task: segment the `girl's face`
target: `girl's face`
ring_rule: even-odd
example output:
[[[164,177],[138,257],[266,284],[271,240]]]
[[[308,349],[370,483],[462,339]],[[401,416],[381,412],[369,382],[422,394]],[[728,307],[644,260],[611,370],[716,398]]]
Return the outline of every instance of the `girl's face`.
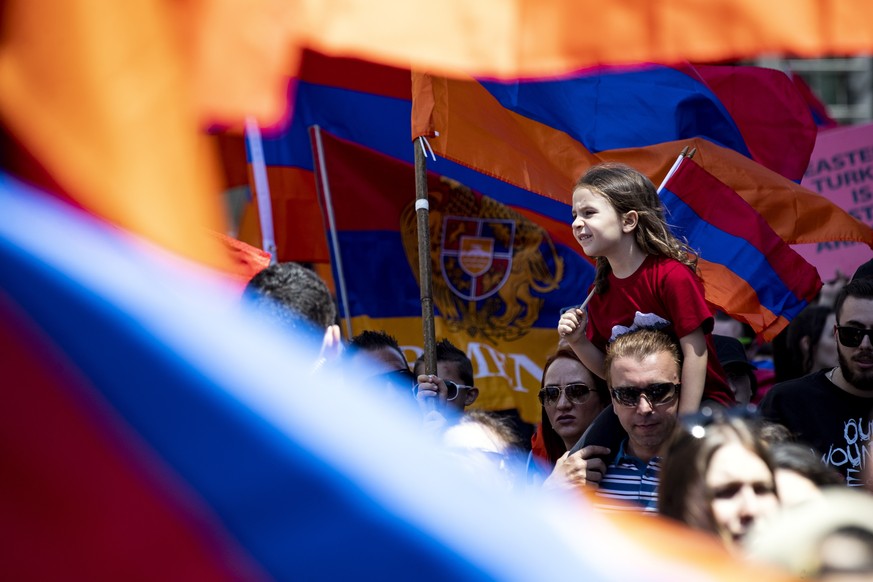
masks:
[[[555,431],[561,438],[568,450],[574,445],[603,408],[600,399],[594,390],[594,379],[591,372],[575,359],[562,357],[556,360],[549,366],[544,375],[544,386],[558,386],[561,390],[560,395],[557,400],[551,403],[545,401],[544,408],[550,422]],[[574,402],[567,398],[565,390],[567,386],[573,384],[584,384],[592,390],[582,398],[582,402]]]
[[[580,187],[573,192],[572,201],[572,210],[573,218],[572,225],[574,236],[588,257],[609,256],[610,252],[616,250],[619,241],[633,229],[627,229],[618,213],[605,197],[586,188]]]
[[[712,508],[716,523],[720,531],[736,543],[740,541],[756,521],[774,513],[779,506],[773,475],[764,461],[756,454],[738,442],[732,442],[724,445],[713,454],[705,477],[707,488],[710,493]]]

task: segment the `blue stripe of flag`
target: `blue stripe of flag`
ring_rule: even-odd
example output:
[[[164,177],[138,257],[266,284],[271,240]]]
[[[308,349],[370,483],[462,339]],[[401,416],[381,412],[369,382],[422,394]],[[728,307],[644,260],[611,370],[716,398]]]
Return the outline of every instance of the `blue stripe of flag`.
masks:
[[[601,68],[596,71],[544,81],[482,82],[483,86],[507,109],[566,133],[593,153],[609,150],[642,147],[694,137],[701,137],[751,157],[742,134],[731,116],[715,94],[700,80],[678,70],[657,65],[634,68]]]
[[[129,243],[114,230],[0,177],[0,205],[5,211],[0,226],[0,289],[69,359],[95,390],[75,394],[97,421],[104,418],[130,462],[144,467],[171,498],[194,500],[192,523],[205,506],[208,515],[200,515],[201,526],[215,527],[214,518],[275,579],[494,579],[515,572],[521,580],[539,573],[552,579],[568,568],[587,570],[565,550],[560,552],[568,561],[538,559],[543,547],[561,547],[557,537],[519,502],[511,517],[496,500],[502,495],[466,485],[463,471],[451,471],[447,459],[435,455],[412,423],[390,415],[401,413],[361,392],[350,392],[329,381],[313,386],[303,380],[312,354],[299,343],[229,307],[237,296],[187,274],[187,267],[145,252],[143,243]],[[535,543],[517,534],[532,527],[540,530]],[[438,493],[423,503],[419,487]],[[454,488],[465,490],[459,499]]]

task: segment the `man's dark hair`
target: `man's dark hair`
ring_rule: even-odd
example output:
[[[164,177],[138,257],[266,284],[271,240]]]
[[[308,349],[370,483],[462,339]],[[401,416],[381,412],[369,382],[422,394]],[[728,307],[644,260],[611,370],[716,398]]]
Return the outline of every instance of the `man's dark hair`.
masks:
[[[871,259],[859,266],[855,272],[852,277],[852,281],[857,280],[868,278],[873,278],[873,259]]]
[[[435,362],[454,363],[457,365],[459,377],[465,385],[472,386],[474,383],[474,374],[472,362],[466,354],[447,339],[443,339],[435,345]],[[414,362],[414,370],[421,366],[423,371],[424,356],[423,354]]]
[[[858,279],[854,279],[848,283],[841,289],[836,298],[834,304],[834,310],[838,323],[842,323],[840,320],[842,307],[847,297],[853,297],[861,299],[869,299],[873,300],[873,279],[867,278],[862,278]]]
[[[258,310],[276,318],[280,321],[293,327],[298,327],[302,320],[310,325],[315,326],[323,331],[336,322],[336,307],[327,285],[316,273],[300,264],[291,262],[273,264],[262,270],[251,279],[244,290],[244,295]]]
[[[823,462],[819,454],[815,452],[807,446],[796,442],[784,441],[769,445],[774,466],[779,469],[787,469],[805,477],[819,487],[834,485],[845,485],[845,482],[839,472]]]
[[[386,347],[391,348],[397,351],[405,362],[406,358],[396,338],[384,331],[366,330],[351,338],[346,348],[346,355],[351,356],[362,351],[366,352],[373,351]]]
[[[805,375],[811,371],[813,364],[813,355],[821,337],[827,320],[832,311],[828,306],[820,305],[808,305],[790,322],[786,329],[784,358],[778,358],[775,362],[777,378],[781,381],[797,378]],[[805,355],[801,345],[803,337],[808,337],[809,345]]]

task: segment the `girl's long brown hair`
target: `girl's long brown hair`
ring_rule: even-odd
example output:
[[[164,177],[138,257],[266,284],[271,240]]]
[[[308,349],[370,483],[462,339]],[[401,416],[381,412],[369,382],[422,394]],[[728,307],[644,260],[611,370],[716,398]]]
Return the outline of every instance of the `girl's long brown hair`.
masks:
[[[638,215],[638,223],[634,233],[636,242],[645,253],[672,258],[684,264],[696,272],[697,256],[688,245],[675,237],[670,230],[665,219],[663,206],[653,183],[644,175],[630,166],[618,163],[605,163],[591,166],[578,181],[574,189],[585,188],[606,198],[621,217],[629,211],[636,211]],[[596,257],[595,293],[604,293],[608,288],[608,276],[612,269],[606,257]]]

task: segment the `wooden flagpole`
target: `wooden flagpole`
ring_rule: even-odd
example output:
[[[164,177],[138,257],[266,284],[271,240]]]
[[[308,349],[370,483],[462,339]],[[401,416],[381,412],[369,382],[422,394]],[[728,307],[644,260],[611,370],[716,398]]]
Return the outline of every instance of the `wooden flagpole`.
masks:
[[[417,221],[420,285],[420,296],[422,312],[423,342],[424,354],[425,374],[436,375],[435,336],[434,313],[432,291],[432,276],[431,253],[426,156],[424,139],[420,137],[413,141],[416,194],[416,200],[415,205]]]

